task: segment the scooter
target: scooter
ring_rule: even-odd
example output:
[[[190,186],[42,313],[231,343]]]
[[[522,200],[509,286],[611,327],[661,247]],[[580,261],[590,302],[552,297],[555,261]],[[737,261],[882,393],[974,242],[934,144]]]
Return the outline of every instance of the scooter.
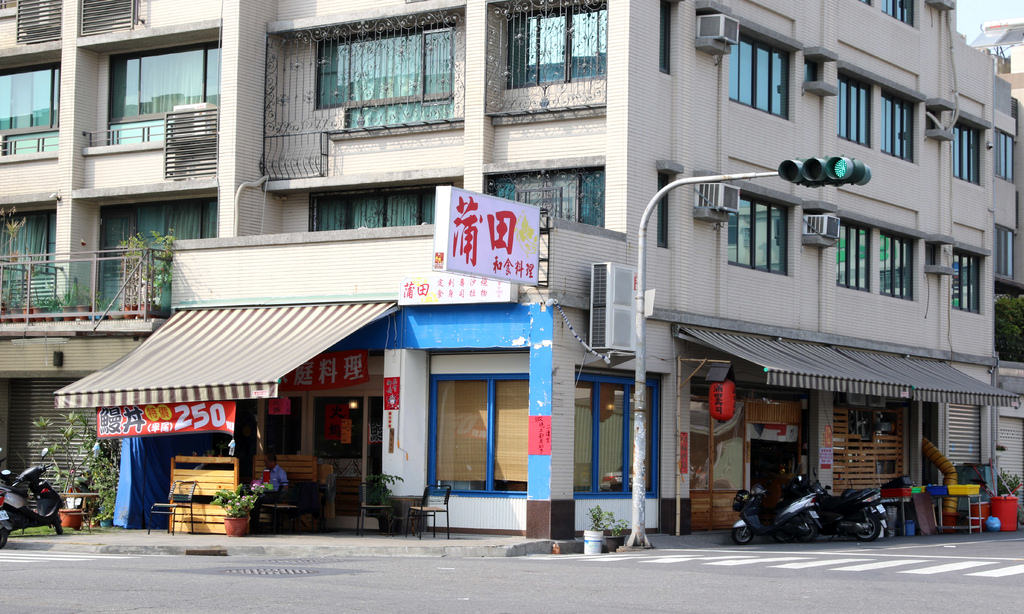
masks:
[[[887,526],[884,507],[881,503],[881,495],[878,488],[856,489],[845,489],[839,497],[831,494],[831,487],[822,487],[818,481],[811,483],[803,476],[796,476],[787,488],[797,497],[809,494],[816,494],[821,525],[821,535],[853,537],[859,541],[870,542],[878,538]]]
[[[815,494],[808,494],[782,507],[771,524],[762,523],[759,516],[766,490],[761,484],[755,484],[750,491],[740,490],[734,498],[733,509],[740,512],[740,517],[733,526],[731,534],[732,540],[739,545],[749,544],[756,535],[770,535],[778,541],[788,541],[797,540],[803,542],[813,541],[818,535],[820,528]]]
[[[5,470],[6,474],[0,482],[0,548],[5,547],[9,535],[12,531],[29,527],[44,526],[52,526],[59,536],[63,531],[58,511],[64,506],[60,496],[47,481],[40,478],[51,465],[37,465],[26,470],[11,480],[9,470]],[[29,491],[33,495],[36,503],[34,509],[29,503]]]

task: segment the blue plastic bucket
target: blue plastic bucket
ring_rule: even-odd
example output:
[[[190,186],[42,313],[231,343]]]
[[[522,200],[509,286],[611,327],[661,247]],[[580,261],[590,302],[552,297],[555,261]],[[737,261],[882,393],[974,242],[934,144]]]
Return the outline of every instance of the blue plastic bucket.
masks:
[[[905,529],[904,536],[914,536],[916,532],[916,525],[915,521],[911,519],[907,519],[905,522]]]

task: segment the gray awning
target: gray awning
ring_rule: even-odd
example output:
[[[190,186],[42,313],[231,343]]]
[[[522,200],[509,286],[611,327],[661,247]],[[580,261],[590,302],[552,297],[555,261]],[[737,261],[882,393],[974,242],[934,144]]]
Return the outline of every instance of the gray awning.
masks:
[[[897,398],[910,398],[927,401],[1003,406],[1015,405],[1019,398],[1017,394],[994,387],[971,377],[945,362],[803,342],[683,327],[680,332],[681,337],[722,351],[761,366],[764,370],[767,384],[793,388],[801,388],[865,394]]]
[[[140,346],[112,364],[55,392],[55,403],[58,408],[70,408],[276,397],[280,378],[367,324],[391,312],[395,303],[366,303],[196,310],[178,312]]]

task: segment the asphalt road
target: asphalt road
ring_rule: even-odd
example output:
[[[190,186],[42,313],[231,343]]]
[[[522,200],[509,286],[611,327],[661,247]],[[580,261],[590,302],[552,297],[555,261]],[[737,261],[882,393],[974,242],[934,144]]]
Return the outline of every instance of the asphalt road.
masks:
[[[812,544],[759,544],[749,547],[659,549],[626,554],[534,556],[505,558],[357,557],[274,558],[260,557],[119,556],[69,552],[0,550],[0,576],[5,587],[1,611],[98,612],[284,612],[307,611],[356,612],[681,612],[1008,612],[1024,595],[1024,538],[993,540],[963,539],[955,543],[895,541],[860,544],[853,542],[819,542]]]

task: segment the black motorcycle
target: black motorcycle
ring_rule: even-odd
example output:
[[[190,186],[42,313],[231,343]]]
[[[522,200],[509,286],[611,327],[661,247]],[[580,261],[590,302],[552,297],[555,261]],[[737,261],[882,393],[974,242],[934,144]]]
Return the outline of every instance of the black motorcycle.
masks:
[[[4,470],[0,485],[0,548],[5,547],[9,535],[12,531],[29,527],[44,526],[52,526],[58,535],[63,533],[58,511],[64,506],[60,496],[46,480],[40,478],[49,467],[48,465],[37,465],[24,471],[12,479],[8,470]],[[29,492],[35,500],[35,505],[30,505]]]
[[[820,534],[835,537],[852,537],[859,541],[868,542],[876,540],[886,528],[885,509],[881,502],[880,490],[875,488],[859,489],[846,489],[838,496],[830,494],[831,487],[822,487],[818,481],[811,482],[803,476],[795,476],[786,487],[786,496],[793,499],[812,494],[816,495],[821,526]]]
[[[755,535],[770,535],[777,541],[797,541],[808,542],[813,541],[819,533],[818,514],[816,510],[815,494],[809,494],[778,508],[773,523],[767,524],[761,521],[762,503],[767,490],[761,485],[756,483],[750,491],[740,489],[734,499],[733,509],[740,512],[740,517],[733,526],[731,537],[736,544],[743,545],[750,543]]]

